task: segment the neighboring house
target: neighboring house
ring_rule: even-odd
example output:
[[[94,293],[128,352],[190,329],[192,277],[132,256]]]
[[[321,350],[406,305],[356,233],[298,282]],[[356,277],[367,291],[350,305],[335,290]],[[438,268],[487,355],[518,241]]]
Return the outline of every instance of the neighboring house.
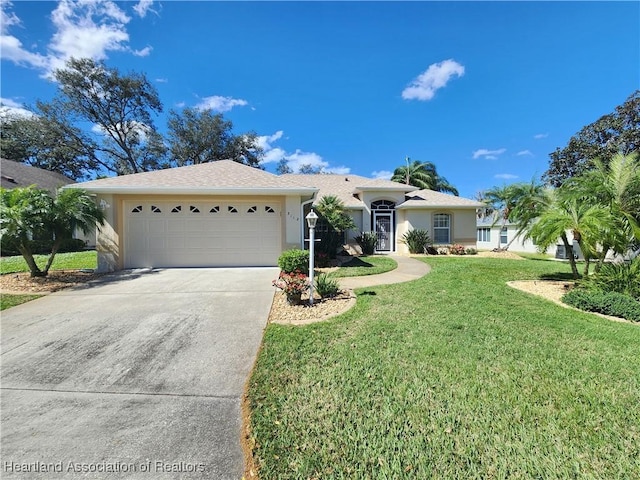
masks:
[[[61,174],[42,169],[21,163],[5,159],[0,159],[0,168],[1,186],[6,189],[23,188],[34,185],[39,188],[48,190],[54,196],[59,188],[74,182],[75,181]],[[89,247],[94,247],[96,243],[96,236],[95,232],[85,235],[79,230],[74,237],[84,240]]]
[[[229,160],[102,179],[73,185],[94,193],[106,216],[106,223],[99,231],[97,244],[99,271],[110,271],[125,268],[154,267],[259,266],[274,266],[283,249],[303,246],[306,234],[305,217],[311,206],[325,195],[335,195],[343,201],[357,224],[357,231],[349,232],[347,241],[353,243],[360,231],[376,231],[379,236],[378,251],[406,253],[406,248],[400,241],[401,236],[410,228],[425,228],[439,244],[459,243],[475,247],[475,211],[481,204],[474,201],[384,180],[369,179],[353,175],[276,175]]]
[[[476,226],[477,230],[477,248],[481,250],[492,250],[498,248],[504,248],[511,242],[509,246],[509,251],[527,253],[534,253],[539,252],[538,246],[530,239],[523,239],[523,235],[518,235],[518,230],[515,224],[507,221],[504,225],[502,219],[497,219],[492,215],[478,217]],[[562,241],[559,237],[558,242],[554,245],[550,246],[545,253],[549,254],[558,258],[567,259],[564,245]],[[581,260],[583,257],[578,243],[574,241],[573,246],[574,251]],[[571,232],[567,232],[567,238],[571,240],[572,238]]]
[[[61,174],[42,169],[6,159],[0,159],[0,168],[1,186],[6,189],[10,189],[35,185],[39,188],[45,189],[55,194],[58,189],[63,186],[74,182],[75,181]]]

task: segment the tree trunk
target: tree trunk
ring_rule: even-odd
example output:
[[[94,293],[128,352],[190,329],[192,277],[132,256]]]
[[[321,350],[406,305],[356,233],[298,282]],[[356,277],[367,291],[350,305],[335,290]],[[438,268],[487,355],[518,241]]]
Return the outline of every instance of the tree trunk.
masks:
[[[31,277],[41,277],[46,276],[47,273],[40,270],[36,263],[30,250],[21,243],[18,247],[19,250],[26,262],[29,268]]]
[[[565,247],[569,260],[572,272],[574,279],[578,279],[580,277],[574,256],[573,246],[569,242],[567,237],[565,233],[562,233],[561,238]]]
[[[50,254],[46,265],[43,271],[43,276],[49,275],[48,274],[48,272],[52,264],[56,254],[62,242],[62,239],[56,239],[52,245],[52,249]]]
[[[585,263],[583,276],[586,277],[588,277],[589,273],[590,263],[590,257],[585,257]]]
[[[602,252],[594,268],[594,273],[598,273],[603,265],[610,248],[608,245],[603,245]]]

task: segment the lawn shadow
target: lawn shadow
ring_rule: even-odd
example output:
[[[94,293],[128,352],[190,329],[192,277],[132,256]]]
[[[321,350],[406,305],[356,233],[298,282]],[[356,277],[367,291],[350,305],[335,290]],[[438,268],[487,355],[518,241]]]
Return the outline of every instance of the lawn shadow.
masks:
[[[553,272],[555,273],[541,274],[538,279],[544,280],[567,281],[576,281],[572,273],[560,272]]]
[[[365,261],[364,261],[358,257],[355,257],[347,263],[344,264],[340,267],[346,268],[363,267],[367,268],[374,267],[374,265]]]

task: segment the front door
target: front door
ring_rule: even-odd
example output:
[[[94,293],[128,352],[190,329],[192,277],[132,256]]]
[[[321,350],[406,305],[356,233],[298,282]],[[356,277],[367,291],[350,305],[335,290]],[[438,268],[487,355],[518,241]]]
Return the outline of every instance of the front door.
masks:
[[[388,252],[392,251],[392,214],[388,213],[378,213],[374,213],[375,229],[377,237],[376,251],[383,252]]]

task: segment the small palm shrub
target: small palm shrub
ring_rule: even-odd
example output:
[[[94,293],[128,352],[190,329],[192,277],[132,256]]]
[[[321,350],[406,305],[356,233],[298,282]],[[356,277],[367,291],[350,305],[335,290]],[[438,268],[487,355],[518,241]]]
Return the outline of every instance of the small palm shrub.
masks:
[[[449,247],[449,250],[450,254],[455,255],[464,255],[466,254],[466,250],[464,246],[459,244],[454,244]]]
[[[283,252],[278,259],[278,265],[283,273],[292,273],[297,271],[308,275],[309,265],[309,252],[301,249],[291,249]]]
[[[596,288],[600,290],[616,292],[629,295],[640,301],[640,256],[635,258],[629,263],[605,263],[601,268],[599,272],[589,277],[584,280],[584,286]]]
[[[620,317],[635,322],[640,322],[640,301],[635,300],[633,297],[621,293],[594,289],[580,288],[576,288],[567,293],[562,297],[562,301],[567,304],[582,310]]]
[[[374,232],[361,232],[361,234],[354,238],[361,248],[364,255],[373,255],[377,244],[377,234]]]
[[[338,280],[331,275],[326,273],[320,273],[315,279],[315,291],[323,298],[327,298],[336,296],[340,291]]]
[[[466,254],[469,255],[477,255],[478,252],[477,249],[470,247],[466,249]]]
[[[408,248],[410,253],[415,254],[420,254],[425,253],[427,247],[431,245],[432,242],[427,231],[420,229],[414,229],[406,232],[402,237],[401,241],[406,244]]]

